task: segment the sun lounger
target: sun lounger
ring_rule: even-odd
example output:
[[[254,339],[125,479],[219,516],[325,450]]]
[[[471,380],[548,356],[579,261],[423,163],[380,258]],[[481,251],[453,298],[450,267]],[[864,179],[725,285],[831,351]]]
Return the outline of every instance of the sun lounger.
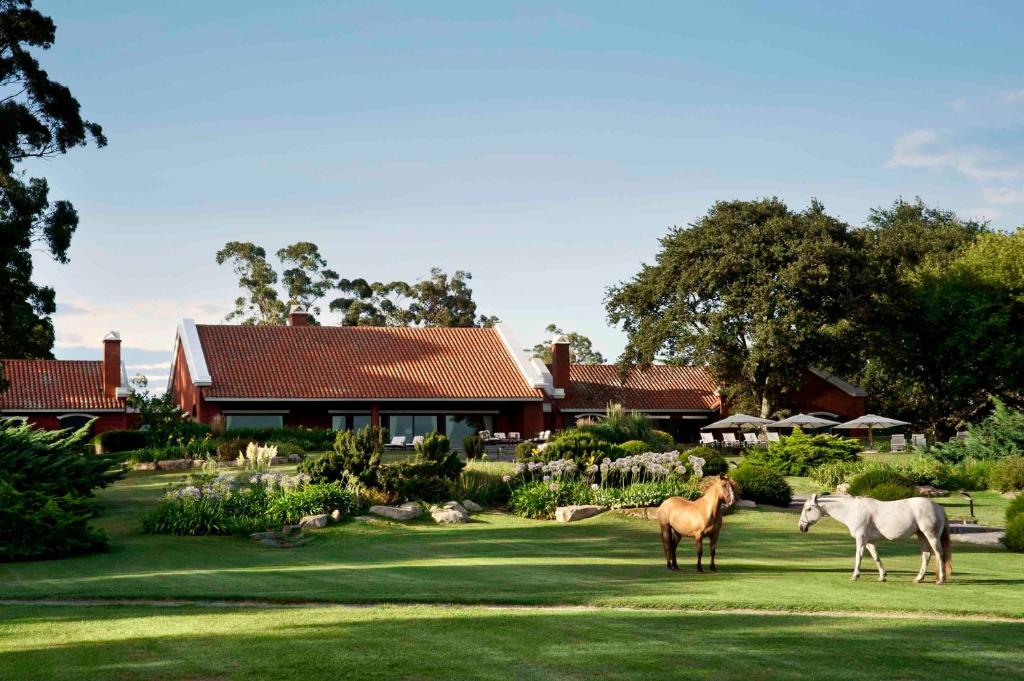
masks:
[[[927,448],[927,442],[926,438],[924,434],[912,434],[912,438],[911,443],[912,447],[916,449],[921,448]]]
[[[385,445],[385,449],[405,449],[406,445],[406,436],[393,436],[389,444]]]
[[[743,443],[737,440],[735,434],[730,432],[725,432],[722,436],[722,446],[726,448],[741,448],[743,445]]]
[[[769,431],[767,434],[767,443],[780,443],[780,433],[773,431]]]
[[[905,451],[907,447],[906,442],[905,435],[901,434],[895,434],[891,436],[890,447],[890,452],[900,452]]]
[[[713,434],[708,432],[700,432],[701,439],[700,444],[704,447],[718,448],[719,442],[715,439]]]

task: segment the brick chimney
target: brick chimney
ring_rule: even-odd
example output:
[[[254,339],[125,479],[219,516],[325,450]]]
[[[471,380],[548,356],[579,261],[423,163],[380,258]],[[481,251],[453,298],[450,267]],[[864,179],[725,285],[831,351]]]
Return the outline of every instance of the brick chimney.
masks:
[[[121,369],[121,337],[117,331],[111,331],[103,338],[103,363],[102,367],[104,396],[108,398],[115,398],[121,383],[122,374]]]
[[[307,310],[300,305],[295,304],[290,307],[287,323],[288,326],[309,326],[309,314]]]
[[[551,370],[553,381],[553,387],[557,389],[559,388],[568,391],[570,380],[570,345],[568,340],[564,336],[560,335],[552,341],[552,361]]]

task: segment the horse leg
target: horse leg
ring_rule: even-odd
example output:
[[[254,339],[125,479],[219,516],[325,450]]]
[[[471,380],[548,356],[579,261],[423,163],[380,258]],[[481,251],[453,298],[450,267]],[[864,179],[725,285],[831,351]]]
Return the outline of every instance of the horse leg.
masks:
[[[920,583],[925,577],[929,560],[931,555],[930,545],[922,532],[918,531],[917,534],[921,549],[921,557],[922,557],[920,570],[914,580],[915,583]]]
[[[879,581],[885,581],[886,577],[886,572],[880,559],[878,553],[874,544],[869,542],[865,545],[869,553],[878,567],[879,575]]]
[[[942,556],[943,556],[938,536],[925,535],[928,541],[936,562],[936,584],[943,584],[945,581],[945,569]]]
[[[661,524],[661,538],[663,546],[666,563],[669,570],[673,570],[673,531],[670,525],[666,524]]]
[[[677,560],[677,549],[682,537],[682,535],[678,532],[673,531],[673,538],[671,548],[671,569],[677,571],[679,570]]]
[[[718,533],[717,532],[709,536],[710,550],[711,559],[710,566],[710,570],[713,572],[717,571],[716,564],[716,549],[718,537]]]
[[[860,568],[865,547],[865,540],[860,537],[856,537],[856,544],[854,566],[854,570],[851,576],[851,581],[858,580],[861,573]]]
[[[695,536],[695,540],[697,552],[697,572],[704,572],[702,565],[703,545],[703,537],[700,533]]]

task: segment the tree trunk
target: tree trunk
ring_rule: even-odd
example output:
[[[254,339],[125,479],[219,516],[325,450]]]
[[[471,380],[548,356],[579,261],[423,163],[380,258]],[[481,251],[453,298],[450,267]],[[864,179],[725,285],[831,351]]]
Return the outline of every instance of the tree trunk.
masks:
[[[766,394],[762,394],[760,402],[760,418],[769,418],[772,411],[772,407]]]

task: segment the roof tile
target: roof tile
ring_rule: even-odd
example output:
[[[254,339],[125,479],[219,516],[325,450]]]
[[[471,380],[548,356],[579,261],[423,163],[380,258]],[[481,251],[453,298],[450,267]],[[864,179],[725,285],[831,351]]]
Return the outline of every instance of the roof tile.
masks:
[[[721,402],[716,394],[717,384],[706,368],[694,366],[654,365],[646,369],[633,369],[624,383],[620,381],[619,366],[610,364],[598,365],[575,364],[570,366],[570,385],[565,399],[559,406],[563,409],[591,409],[603,411],[609,402],[621,403],[626,409],[651,411],[664,410],[717,409]]]
[[[87,411],[92,410],[125,409],[124,400],[105,397],[103,393],[102,361],[77,360],[1,360],[4,366],[4,377],[10,384],[7,390],[0,393],[0,410],[11,412],[22,410]]]

